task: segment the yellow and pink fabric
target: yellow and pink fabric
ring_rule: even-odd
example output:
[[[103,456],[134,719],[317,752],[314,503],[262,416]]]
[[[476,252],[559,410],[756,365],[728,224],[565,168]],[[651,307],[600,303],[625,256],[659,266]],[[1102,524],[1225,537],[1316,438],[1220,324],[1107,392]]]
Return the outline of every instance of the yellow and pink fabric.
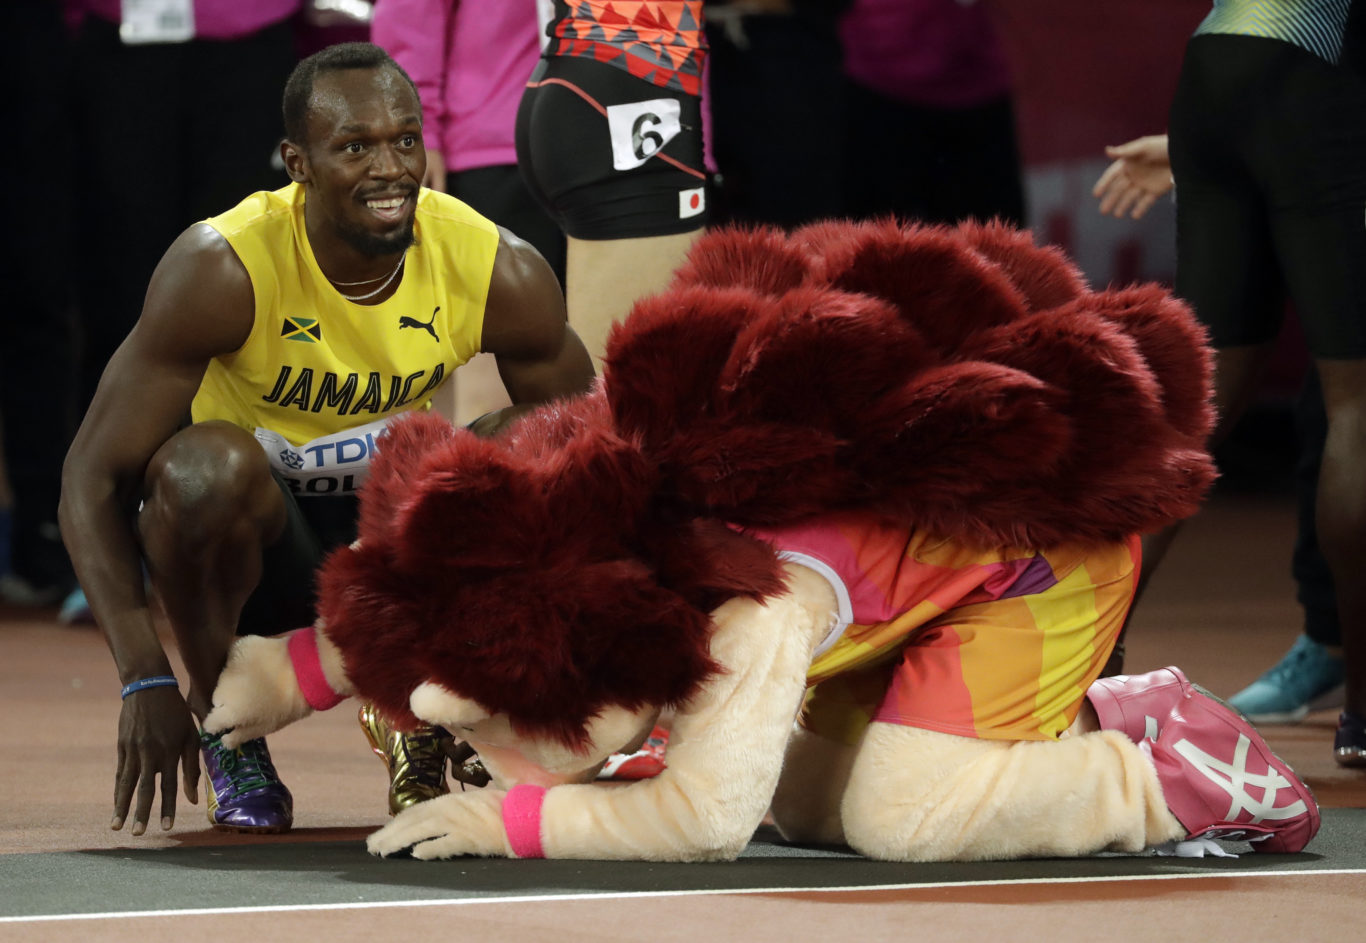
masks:
[[[1053,740],[1072,723],[1083,692],[1099,676],[1133,599],[1140,558],[1138,538],[1098,545],[1065,545],[1038,552],[1021,548],[981,549],[862,513],[843,513],[784,528],[747,531],[770,542],[784,559],[812,568],[828,579],[839,603],[840,619],[817,649],[807,680],[812,686],[803,715],[803,725],[833,739],[852,741],[871,720],[984,739]]]

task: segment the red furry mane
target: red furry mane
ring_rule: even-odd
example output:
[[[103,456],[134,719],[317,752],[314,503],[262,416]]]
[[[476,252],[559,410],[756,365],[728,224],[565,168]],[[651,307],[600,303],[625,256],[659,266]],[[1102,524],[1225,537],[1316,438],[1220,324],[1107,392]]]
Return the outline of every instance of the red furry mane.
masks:
[[[678,704],[716,668],[708,654],[709,602],[740,592],[758,595],[779,589],[776,564],[767,551],[720,554],[715,534],[660,519],[651,503],[655,474],[637,448],[613,432],[600,393],[544,408],[521,422],[504,438],[485,440],[431,417],[402,418],[387,431],[361,500],[374,514],[366,514],[359,547],[335,550],[320,572],[320,613],[330,639],[342,650],[348,674],[359,692],[402,726],[415,725],[406,699],[419,684],[431,680],[512,718],[520,727],[574,743],[582,738],[584,722],[608,705]],[[665,543],[659,531],[668,527],[670,552],[685,557],[650,563],[645,543]],[[727,547],[747,540],[729,533]],[[694,561],[682,548],[698,547]]]
[[[1093,293],[1060,252],[1000,223],[929,227],[880,222],[822,222],[788,236],[781,258],[798,249],[806,258],[804,281],[778,292],[771,277],[758,293],[753,263],[744,262],[728,284],[709,262],[771,253],[782,236],[772,229],[716,232],[685,271],[710,270],[706,290],[687,284],[640,303],[611,337],[605,374],[608,398],[619,430],[637,436],[661,469],[663,490],[702,512],[740,523],[775,525],[830,510],[865,509],[976,545],[1047,546],[1065,541],[1102,542],[1158,528],[1194,512],[1216,474],[1203,445],[1212,425],[1209,355],[1202,330],[1184,305],[1156,286]]]
[[[865,510],[966,543],[1037,547],[1066,542],[1103,542],[1158,528],[1194,512],[1215,476],[1205,443],[1212,424],[1210,352],[1189,310],[1156,285],[1093,293],[1063,255],[1002,224],[925,227],[879,222],[824,222],[787,234],[767,228],[713,232],[700,240],[668,291],[640,302],[610,337],[603,385],[593,394],[541,408],[497,440],[482,440],[428,416],[393,423],[362,493],[361,547],[334,552],[321,574],[320,612],[359,692],[396,720],[412,724],[407,697],[423,681],[435,681],[529,729],[574,742],[604,706],[677,703],[691,696],[715,667],[708,653],[709,610],[731,595],[762,597],[782,588],[773,551],[728,525],[778,525],[834,510]]]

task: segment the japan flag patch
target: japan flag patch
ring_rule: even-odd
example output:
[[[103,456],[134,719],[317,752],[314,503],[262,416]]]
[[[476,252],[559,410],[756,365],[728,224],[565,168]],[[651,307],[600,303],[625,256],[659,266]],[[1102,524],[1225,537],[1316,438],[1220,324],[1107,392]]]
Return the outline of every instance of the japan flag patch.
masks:
[[[704,212],[706,208],[705,201],[705,187],[699,187],[679,191],[679,218],[684,219],[696,216]]]

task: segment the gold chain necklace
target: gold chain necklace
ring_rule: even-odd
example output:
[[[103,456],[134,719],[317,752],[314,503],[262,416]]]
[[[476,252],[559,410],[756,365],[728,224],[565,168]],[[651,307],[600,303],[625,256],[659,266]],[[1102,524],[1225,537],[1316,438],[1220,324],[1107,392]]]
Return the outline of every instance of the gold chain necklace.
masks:
[[[406,259],[406,250],[398,261],[394,269],[377,288],[367,293],[358,295],[350,295],[337,291],[342,298],[353,302],[366,300],[384,291],[392,282],[402,268]],[[357,282],[336,282],[329,278],[334,287],[341,286],[363,285],[374,281],[374,279],[365,280]]]

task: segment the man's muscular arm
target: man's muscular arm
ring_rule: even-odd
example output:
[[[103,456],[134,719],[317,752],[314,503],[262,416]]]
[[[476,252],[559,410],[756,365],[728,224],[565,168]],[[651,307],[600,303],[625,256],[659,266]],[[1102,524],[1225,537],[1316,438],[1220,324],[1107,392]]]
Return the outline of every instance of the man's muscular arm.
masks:
[[[144,473],[153,455],[174,434],[187,412],[210,358],[239,348],[248,336],[255,312],[250,279],[226,241],[207,225],[190,228],[173,243],[153,274],[140,320],[111,359],[65,461],[59,518],[63,537],[98,624],[103,629],[123,683],[170,672],[170,663],[153,627],[145,593],[134,519],[142,496]],[[187,705],[175,690],[163,687],[139,691],[122,702],[113,828],[121,828],[136,785],[139,790],[133,832],[141,835],[149,816],[157,775],[162,774],[162,825],[168,829],[174,818],[176,764],[185,761],[185,796],[195,802],[198,776],[197,739]]]
[[[592,363],[581,341],[569,326],[563,294],[552,269],[531,245],[502,229],[488,294],[480,349],[493,355],[504,385],[514,405],[480,418],[471,426],[479,435],[493,435],[513,420],[544,402],[588,391],[594,376]]]

